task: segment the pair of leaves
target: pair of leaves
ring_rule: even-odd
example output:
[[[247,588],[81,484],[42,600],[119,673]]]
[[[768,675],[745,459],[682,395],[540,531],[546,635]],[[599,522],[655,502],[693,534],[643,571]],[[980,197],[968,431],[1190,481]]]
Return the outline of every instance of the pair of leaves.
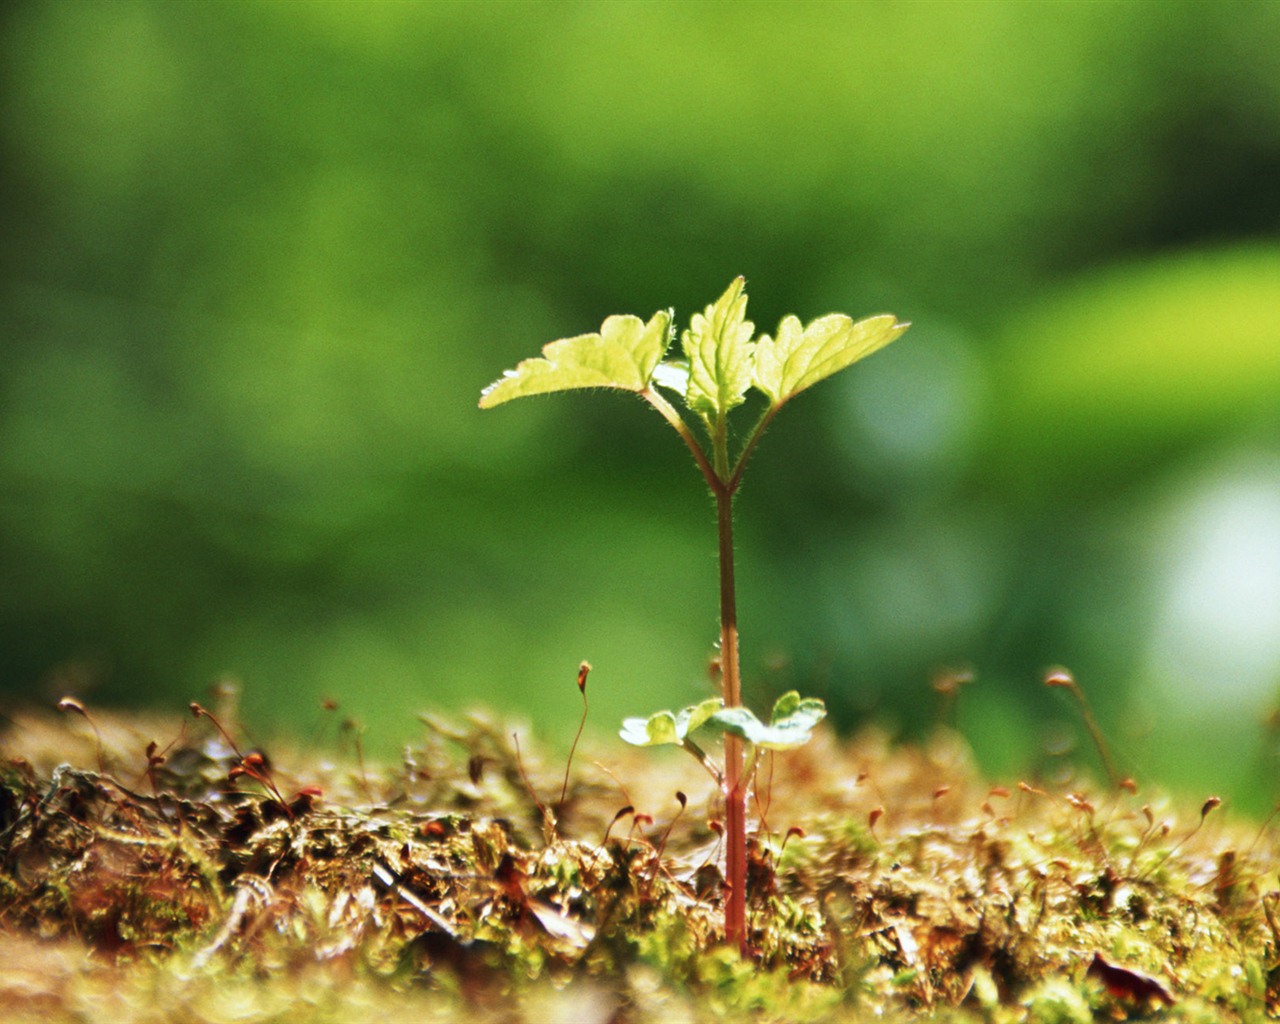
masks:
[[[789,691],[776,701],[768,725],[762,723],[749,708],[739,706],[726,708],[719,698],[709,699],[675,713],[665,710],[646,718],[628,718],[624,722],[619,736],[627,742],[639,746],[684,745],[692,733],[701,727],[734,735],[762,749],[785,750],[802,746],[811,738],[813,730],[826,716],[825,704],[818,698],[801,698],[797,691]]]
[[[487,409],[518,397],[582,388],[607,387],[642,393],[655,383],[681,393],[687,406],[709,423],[743,402],[751,386],[763,392],[775,409],[805,389],[894,341],[910,326],[887,314],[856,321],[840,313],[822,316],[805,327],[791,314],[781,321],[775,338],[765,335],[753,341],[754,324],[744,318],[747,300],[744,278],[738,276],[719,299],[691,319],[681,338],[684,359],[662,362],[673,336],[671,311],[658,312],[646,323],[633,316],[612,316],[605,320],[600,332],[549,342],[540,358],[526,359],[482,392],[480,406]]]
[[[710,698],[696,705],[689,706],[676,713],[666,710],[657,712],[646,719],[636,717],[625,719],[620,734],[623,740],[637,746],[680,745],[688,738],[689,734],[696,731],[723,708],[723,698]]]

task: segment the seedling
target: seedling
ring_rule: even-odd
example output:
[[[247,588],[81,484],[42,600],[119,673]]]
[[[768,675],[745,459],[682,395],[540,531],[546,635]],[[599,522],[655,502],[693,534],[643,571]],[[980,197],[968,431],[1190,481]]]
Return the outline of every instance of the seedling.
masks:
[[[754,337],[754,324],[746,319],[745,280],[740,276],[702,314],[694,314],[681,336],[682,357],[665,358],[674,338],[673,311],[658,311],[647,322],[630,315],[608,316],[599,332],[561,339],[544,346],[542,357],[524,360],[481,393],[480,408],[490,408],[520,397],[585,388],[603,387],[633,392],[653,406],[683,439],[705,480],[716,504],[719,549],[720,645],[722,696],[675,712],[666,711],[624,722],[622,739],[641,746],[672,744],[683,747],[706,766],[723,790],[726,822],[726,940],[746,949],[746,796],[752,769],[760,749],[788,749],[804,744],[826,712],[821,701],[789,693],[779,699],[767,726],[742,705],[734,569],[732,507],[746,465],[759,440],[780,409],[797,394],[897,339],[909,326],[888,314],[855,321],[841,313],[822,316],[804,327],[796,316],[783,317],[775,336]],[[764,406],[735,454],[730,452],[728,413],[745,402],[752,388],[764,395]],[[691,735],[700,730],[723,736],[724,766],[718,769]],[[690,416],[684,417],[659,388],[681,399]],[[701,442],[689,422],[699,423],[705,440]]]

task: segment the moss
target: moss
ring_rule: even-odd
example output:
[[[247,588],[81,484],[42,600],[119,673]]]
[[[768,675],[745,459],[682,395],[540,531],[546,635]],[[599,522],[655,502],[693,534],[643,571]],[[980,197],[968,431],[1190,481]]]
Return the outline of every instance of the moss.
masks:
[[[0,765],[0,993],[11,1019],[139,1022],[158,1019],[316,1022],[399,1019],[648,1021],[733,1019],[821,1022],[927,1019],[1015,1024],[1163,1014],[1206,1021],[1259,1020],[1280,1004],[1273,832],[1193,807],[1179,814],[1159,795],[990,784],[977,775],[956,736],[941,733],[923,747],[892,747],[873,735],[842,742],[822,732],[808,748],[778,757],[750,849],[749,957],[722,945],[720,847],[714,802],[676,814],[674,793],[706,793],[695,772],[609,749],[607,772],[581,757],[555,827],[537,794],[559,793],[563,775],[528,747],[520,757],[505,728],[482,718],[430,726],[399,767],[381,770],[283,750],[262,761],[269,786],[246,778],[220,736],[101,715],[102,749],[51,718],[14,714]],[[174,739],[162,768],[149,774],[142,750]]]

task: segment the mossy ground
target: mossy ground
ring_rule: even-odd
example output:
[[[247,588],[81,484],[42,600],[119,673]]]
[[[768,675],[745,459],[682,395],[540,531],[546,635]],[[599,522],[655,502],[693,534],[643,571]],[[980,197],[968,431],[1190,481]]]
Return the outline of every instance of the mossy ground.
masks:
[[[1098,1016],[1241,1022],[1271,1016],[1280,1004],[1275,832],[1201,803],[1179,808],[1155,792],[980,778],[960,737],[940,730],[923,746],[895,746],[872,732],[844,742],[823,731],[807,748],[763,762],[757,778],[750,883],[751,956],[744,957],[720,943],[720,844],[712,784],[696,764],[602,744],[566,768],[486,717],[428,723],[395,767],[381,768],[311,750],[235,751],[208,722],[112,717],[26,713],[12,714],[0,745],[0,1019],[43,1022],[492,1021],[657,1022],[735,1019],[820,1022],[931,1019],[1013,1022],[1093,1021]]]

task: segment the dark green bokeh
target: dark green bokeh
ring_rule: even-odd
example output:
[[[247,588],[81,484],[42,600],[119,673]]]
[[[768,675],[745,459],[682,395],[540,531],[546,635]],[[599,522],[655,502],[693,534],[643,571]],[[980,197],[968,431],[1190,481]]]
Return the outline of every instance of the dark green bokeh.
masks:
[[[655,415],[617,395],[569,396],[478,413],[479,388],[549,339],[594,329],[607,314],[675,306],[680,323],[745,273],[756,325],[770,331],[782,314],[893,312],[916,323],[904,340],[786,409],[756,455],[739,504],[740,592],[747,684],[763,705],[785,685],[824,695],[844,726],[872,715],[910,731],[935,720],[934,672],[968,665],[980,679],[962,694],[958,719],[995,771],[1033,771],[1073,714],[1039,679],[1052,662],[1077,671],[1132,770],[1270,801],[1277,772],[1258,722],[1280,654],[1259,628],[1249,657],[1199,665],[1183,690],[1163,639],[1200,620],[1178,600],[1183,527],[1218,489],[1253,479],[1258,534],[1239,541],[1265,570],[1275,555],[1280,389],[1280,5],[1173,3],[660,4],[11,4],[3,12],[4,243],[0,251],[0,684],[14,694],[181,706],[225,671],[244,679],[250,721],[307,734],[323,729],[320,697],[334,697],[384,745],[413,736],[415,710],[483,702],[524,711],[551,737],[570,737],[577,719],[576,664],[590,658],[595,726],[697,698],[716,619],[711,506],[681,444]],[[1234,698],[1202,703],[1215,671]],[[1250,609],[1280,601],[1263,585]]]

